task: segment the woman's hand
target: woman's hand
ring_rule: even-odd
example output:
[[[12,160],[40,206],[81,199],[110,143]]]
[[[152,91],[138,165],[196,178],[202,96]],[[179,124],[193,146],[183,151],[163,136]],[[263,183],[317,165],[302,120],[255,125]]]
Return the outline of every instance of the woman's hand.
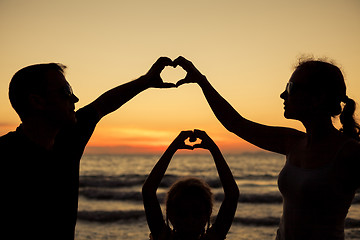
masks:
[[[181,56],[180,56],[172,62],[174,67],[179,66],[181,66],[187,73],[187,74],[184,79],[180,80],[176,83],[176,87],[178,87],[183,84],[190,83],[196,83],[200,84],[207,81],[206,77],[203,75],[201,73],[193,64],[192,62],[188,60]]]

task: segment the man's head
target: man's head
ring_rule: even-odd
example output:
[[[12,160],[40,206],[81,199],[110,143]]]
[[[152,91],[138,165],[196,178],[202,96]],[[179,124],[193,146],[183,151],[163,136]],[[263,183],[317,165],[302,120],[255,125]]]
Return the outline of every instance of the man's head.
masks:
[[[23,122],[28,118],[30,118],[34,116],[41,117],[56,124],[75,122],[74,105],[79,99],[73,94],[70,86],[64,76],[64,72],[65,66],[60,64],[52,63],[48,63],[46,64],[39,64],[28,66],[18,71],[11,80],[9,87],[9,96],[11,104]]]

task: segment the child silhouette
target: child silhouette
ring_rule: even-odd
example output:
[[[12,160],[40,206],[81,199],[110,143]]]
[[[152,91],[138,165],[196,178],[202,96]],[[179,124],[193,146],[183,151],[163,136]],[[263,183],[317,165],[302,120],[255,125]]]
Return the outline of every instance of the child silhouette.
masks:
[[[204,131],[198,130],[192,131],[182,131],[174,141],[170,145],[154,167],[143,185],[142,192],[145,211],[149,228],[151,232],[150,239],[157,240],[161,240],[184,239],[188,240],[199,239],[225,239],[233,220],[237,206],[239,195],[239,191],[232,174],[218,147],[208,135]],[[160,205],[156,196],[156,192],[173,156],[178,149],[187,149],[192,150],[196,148],[201,148],[208,149],[212,155],[224,190],[224,198],[214,224],[210,227],[210,219],[212,211],[213,201],[211,190],[209,186],[203,180],[192,177],[181,179],[176,182],[171,186],[166,199],[166,222],[164,220]],[[185,145],[185,140],[189,138],[192,141],[198,138],[202,142],[193,146]],[[170,222],[173,228],[170,227]]]

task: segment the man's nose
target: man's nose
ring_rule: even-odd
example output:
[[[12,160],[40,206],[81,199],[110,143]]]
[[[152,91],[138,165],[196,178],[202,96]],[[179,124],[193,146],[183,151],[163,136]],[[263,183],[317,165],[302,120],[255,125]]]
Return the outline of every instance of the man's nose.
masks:
[[[285,100],[287,96],[287,91],[286,90],[280,94],[280,98]]]

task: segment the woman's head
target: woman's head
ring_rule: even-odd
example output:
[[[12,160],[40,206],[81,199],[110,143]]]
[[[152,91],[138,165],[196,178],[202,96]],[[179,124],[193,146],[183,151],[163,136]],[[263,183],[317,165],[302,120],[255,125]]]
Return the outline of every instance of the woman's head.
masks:
[[[319,97],[323,99],[324,105],[323,103],[324,110],[331,116],[336,116],[340,114],[342,110],[341,103],[347,101],[346,87],[343,75],[340,69],[336,66],[330,63],[324,61],[314,60],[301,61],[295,70],[294,74],[302,74],[303,79],[303,83],[308,86],[308,90],[311,94]]]
[[[340,114],[340,120],[343,126],[342,131],[355,138],[359,136],[359,127],[353,117],[355,110],[355,102],[346,95],[346,86],[342,72],[338,67],[331,63],[319,60],[307,59],[309,60],[300,60],[290,80],[286,90],[280,95],[285,101],[285,117],[292,118],[292,113],[296,114],[294,118],[304,116],[299,114],[305,114],[307,117],[312,114],[320,115],[327,117],[334,117]],[[287,104],[290,105],[289,110],[287,116]],[[295,101],[295,108],[290,109]],[[297,110],[301,110],[296,113]]]
[[[213,196],[210,188],[207,183],[200,179],[191,177],[178,180],[178,181],[173,184],[167,194],[166,203],[166,213],[167,223],[169,220],[178,234],[191,235],[200,236],[204,231],[207,223],[209,228],[211,212],[212,214],[213,200]]]

